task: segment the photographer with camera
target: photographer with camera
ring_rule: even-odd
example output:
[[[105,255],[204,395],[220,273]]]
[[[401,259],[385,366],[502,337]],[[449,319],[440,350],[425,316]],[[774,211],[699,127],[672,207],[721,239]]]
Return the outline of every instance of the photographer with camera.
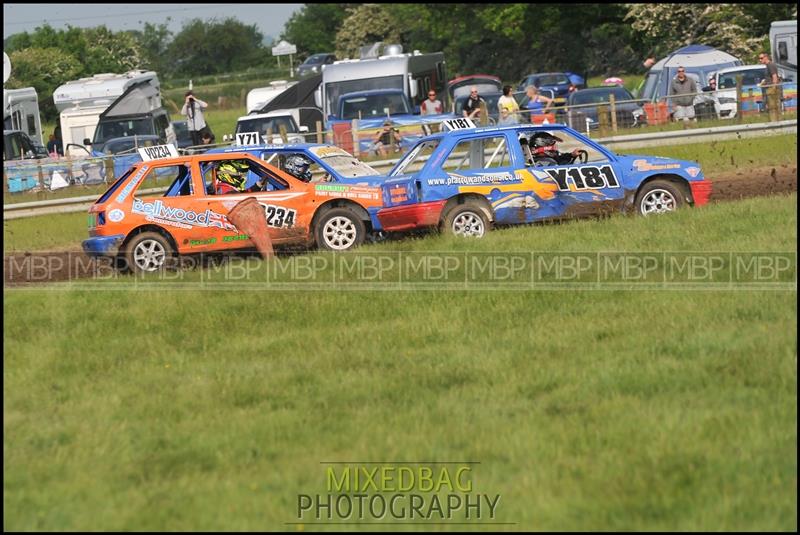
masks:
[[[194,97],[192,90],[185,93],[185,102],[180,113],[187,117],[187,124],[191,137],[193,146],[200,146],[203,134],[210,136],[212,144],[215,138],[213,133],[207,125],[204,116],[203,111],[208,107],[207,103]]]

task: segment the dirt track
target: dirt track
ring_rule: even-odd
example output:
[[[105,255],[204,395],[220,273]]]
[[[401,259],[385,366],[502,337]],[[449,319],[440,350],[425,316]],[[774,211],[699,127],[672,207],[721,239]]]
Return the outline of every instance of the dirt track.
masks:
[[[101,278],[111,278],[115,273],[110,259],[91,259],[78,250],[31,254],[27,253],[4,256],[4,285],[44,283],[94,277]],[[707,175],[713,184],[710,202],[724,202],[753,197],[793,192],[797,192],[797,171],[796,166],[785,165],[783,166],[747,169],[725,173]]]

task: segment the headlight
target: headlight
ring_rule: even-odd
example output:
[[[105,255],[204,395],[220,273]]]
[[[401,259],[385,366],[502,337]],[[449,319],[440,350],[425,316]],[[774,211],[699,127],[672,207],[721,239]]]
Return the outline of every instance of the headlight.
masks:
[[[314,66],[310,69],[314,72],[317,72],[319,70],[318,66]]]
[[[736,99],[735,98],[725,97],[720,97],[719,100],[720,104],[732,104],[736,103]]]

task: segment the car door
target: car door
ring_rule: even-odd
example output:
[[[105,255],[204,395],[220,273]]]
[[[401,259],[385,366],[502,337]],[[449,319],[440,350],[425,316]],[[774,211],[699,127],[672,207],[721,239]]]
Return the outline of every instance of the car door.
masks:
[[[625,193],[622,183],[622,170],[613,154],[571,130],[561,129],[550,132],[562,140],[555,145],[560,153],[570,153],[574,150],[585,151],[586,163],[577,158],[573,163],[557,163],[540,161],[530,168],[531,172],[543,177],[546,172],[549,182],[555,186],[554,199],[549,205],[552,209],[552,216],[574,216],[620,210]],[[539,216],[545,216],[543,211]]]
[[[199,162],[197,171],[202,178],[203,202],[215,217],[224,216],[221,227],[225,235],[218,245],[222,248],[238,248],[252,246],[248,236],[229,221],[227,216],[240,202],[250,197],[255,197],[264,210],[265,220],[271,240],[276,243],[303,241],[307,236],[313,214],[313,187],[293,179],[271,167],[262,164],[252,157],[244,155],[227,155],[223,157],[203,159]],[[257,180],[266,179],[265,191],[243,192],[224,194],[216,194],[217,169],[220,163],[233,160],[247,160],[249,168],[246,187],[251,187]]]

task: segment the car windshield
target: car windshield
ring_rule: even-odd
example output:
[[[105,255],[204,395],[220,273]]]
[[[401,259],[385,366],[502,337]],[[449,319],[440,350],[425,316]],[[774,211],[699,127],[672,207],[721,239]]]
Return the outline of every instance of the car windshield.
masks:
[[[347,178],[370,176],[380,175],[375,169],[343,151],[344,154],[332,154],[321,158],[323,162],[341,176]]]
[[[718,83],[718,89],[726,89],[735,88],[737,84],[737,77],[741,76],[743,85],[758,85],[765,76],[765,68],[755,68],[753,69],[723,73],[719,75]]]
[[[385,76],[374,78],[350,80],[329,83],[325,85],[325,90],[328,113],[335,114],[337,110],[339,96],[358,91],[367,91],[377,89],[395,89],[404,90],[404,76],[401,74],[393,76]]]
[[[588,104],[607,103],[610,99],[610,95],[613,94],[617,102],[633,100],[632,96],[624,87],[611,87],[607,88],[580,90],[574,93],[571,97],[571,104],[576,105]]]
[[[267,135],[268,131],[272,134],[279,134],[282,126],[285,128],[287,133],[297,133],[298,131],[295,121],[291,116],[278,116],[274,117],[258,118],[240,120],[237,124],[235,133],[250,132],[256,132],[262,135]]]
[[[304,64],[309,65],[322,63],[327,56],[327,54],[316,54],[311,56],[305,60]]]
[[[121,137],[131,137],[135,135],[150,135],[155,134],[151,120],[142,118],[144,119],[110,120],[98,124],[93,141],[94,144],[101,144],[110,139]]]
[[[411,114],[406,98],[403,94],[381,94],[379,95],[374,95],[345,98],[342,104],[342,110],[341,119],[356,119],[380,117],[384,117],[388,115],[403,114]]]
[[[570,84],[569,79],[563,74],[547,74],[545,75],[541,75],[534,77],[534,84],[538,87],[553,85]]]

